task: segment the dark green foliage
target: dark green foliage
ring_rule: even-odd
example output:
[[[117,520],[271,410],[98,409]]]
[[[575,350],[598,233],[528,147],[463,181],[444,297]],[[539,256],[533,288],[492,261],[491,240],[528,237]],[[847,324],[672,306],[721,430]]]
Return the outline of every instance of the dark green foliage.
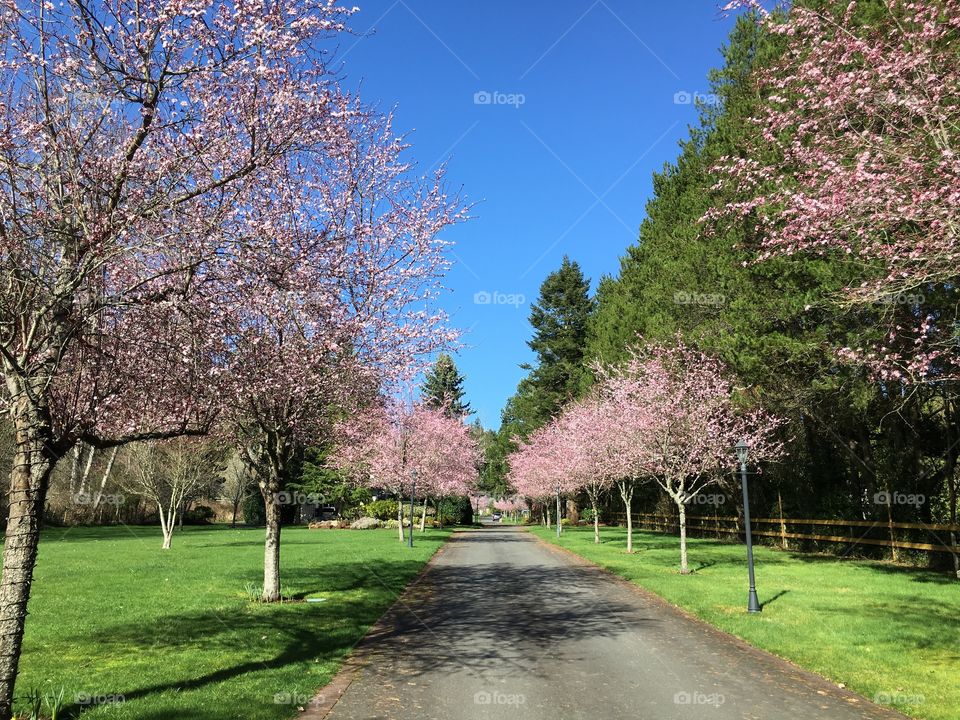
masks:
[[[465,392],[463,386],[464,379],[457,368],[451,356],[447,354],[441,354],[434,365],[426,374],[420,389],[421,399],[426,406],[443,410],[452,417],[465,417],[472,412],[468,402],[464,401]]]
[[[470,525],[473,521],[473,509],[469,498],[465,497],[449,497],[441,500],[438,504],[438,510],[437,517],[440,523],[445,526],[454,525]]]
[[[242,513],[245,525],[258,526],[265,525],[266,520],[266,516],[264,500],[262,494],[258,491],[250,493],[243,503]]]
[[[398,502],[395,500],[376,500],[364,504],[362,508],[362,514],[363,516],[376,518],[382,520],[396,519],[398,512]]]
[[[588,325],[596,303],[590,295],[590,280],[585,278],[579,265],[565,256],[559,269],[549,274],[542,284],[538,300],[532,307],[529,319],[534,333],[528,344],[538,357],[535,366],[523,366],[530,372],[519,383],[516,393],[508,400],[502,413],[501,426],[496,438],[486,446],[487,479],[485,488],[496,496],[507,492],[506,475],[506,458],[515,448],[514,437],[525,438],[534,430],[548,422],[565,404],[578,395],[586,370],[584,362],[587,343]]]

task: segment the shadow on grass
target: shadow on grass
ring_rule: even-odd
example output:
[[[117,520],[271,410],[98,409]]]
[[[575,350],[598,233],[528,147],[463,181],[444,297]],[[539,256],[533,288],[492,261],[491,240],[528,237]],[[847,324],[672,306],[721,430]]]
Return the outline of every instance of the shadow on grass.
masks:
[[[537,660],[560,643],[632,632],[654,622],[634,605],[605,600],[610,581],[600,569],[491,562],[473,565],[435,565],[404,603],[396,605],[385,628],[370,646],[375,656],[382,654],[385,663],[399,660],[408,674],[463,669],[502,676],[518,670],[541,675]],[[318,592],[329,600],[319,604],[258,605],[241,601],[220,612],[207,611],[159,616],[149,624],[137,622],[112,625],[83,639],[98,646],[105,657],[127,653],[140,646],[163,656],[188,654],[198,649],[196,671],[128,687],[110,688],[110,692],[123,696],[127,703],[171,692],[180,693],[223,685],[225,692],[238,677],[343,657],[422,566],[421,562],[404,560],[377,564],[342,562],[319,568],[295,567],[284,570],[284,581],[301,598]],[[202,706],[191,710],[192,719],[223,717],[223,707],[206,715]],[[74,718],[91,708],[73,705],[63,717]],[[506,533],[511,541],[535,542],[519,533]],[[255,708],[238,707],[238,717]],[[457,542],[473,542],[469,536],[461,536]],[[256,649],[268,638],[260,654]]]
[[[122,695],[127,703],[172,691],[185,692],[229,682],[241,676],[319,661],[330,661],[343,656],[361,639],[367,627],[372,625],[423,565],[420,560],[405,560],[371,564],[360,562],[344,562],[318,567],[284,569],[283,583],[298,590],[290,596],[302,599],[309,595],[321,594],[329,600],[323,604],[293,603],[265,605],[242,601],[221,611],[208,611],[160,616],[147,623],[137,622],[108,626],[93,634],[74,637],[97,646],[105,657],[127,653],[133,648],[141,647],[173,656],[197,651],[197,672],[161,682],[131,687],[110,688],[110,694]],[[64,714],[65,718],[77,718],[90,706],[70,705]],[[200,720],[206,717],[201,706],[191,710],[191,717]],[[262,644],[265,652],[259,654],[256,648]],[[271,704],[272,693],[262,701]],[[216,717],[223,717],[220,707]]]
[[[773,595],[769,598],[765,600],[761,600],[761,609],[773,603],[785,595],[789,593],[789,590],[781,590]]]
[[[947,569],[940,571],[906,565],[899,565],[889,561],[855,558],[847,558],[824,554],[791,553],[789,558],[811,564],[835,564],[843,562],[853,562],[877,572],[894,576],[904,576],[909,578],[912,582],[942,585],[953,585],[960,589],[960,581]]]

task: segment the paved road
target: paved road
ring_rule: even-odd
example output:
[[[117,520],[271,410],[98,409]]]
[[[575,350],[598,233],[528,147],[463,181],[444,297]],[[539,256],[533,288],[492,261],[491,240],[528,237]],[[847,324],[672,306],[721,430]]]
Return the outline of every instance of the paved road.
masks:
[[[329,716],[329,720],[475,720],[491,718],[518,720],[620,719],[643,720],[876,720],[902,717],[690,619],[661,602],[635,590],[596,567],[542,543],[519,528],[499,527],[458,534],[360,651],[363,665]]]

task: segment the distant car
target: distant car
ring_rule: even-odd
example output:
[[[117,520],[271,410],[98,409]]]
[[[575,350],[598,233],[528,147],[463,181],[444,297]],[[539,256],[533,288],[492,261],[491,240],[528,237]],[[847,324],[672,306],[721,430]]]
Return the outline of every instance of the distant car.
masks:
[[[492,516],[492,521],[497,522],[501,521],[502,515],[499,513],[494,513]]]

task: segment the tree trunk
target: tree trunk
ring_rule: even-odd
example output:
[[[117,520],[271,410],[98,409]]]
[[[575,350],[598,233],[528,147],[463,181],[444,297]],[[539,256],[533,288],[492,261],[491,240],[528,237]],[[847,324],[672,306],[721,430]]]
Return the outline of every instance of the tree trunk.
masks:
[[[561,501],[559,492],[556,497],[556,515],[557,529],[558,533],[562,533],[562,523],[561,519],[562,515],[561,508]]]
[[[680,573],[684,575],[689,574],[687,554],[686,520],[685,507],[683,502],[676,500],[679,513],[680,545],[681,564]]]
[[[280,590],[280,546],[281,524],[281,510],[276,493],[264,491],[266,525],[264,553],[264,570],[262,602],[277,602],[281,599]]]
[[[106,485],[111,475],[113,466],[119,450],[119,446],[115,446],[111,452],[105,469],[96,495],[93,501],[92,508],[92,513],[95,515],[101,503]]]
[[[600,544],[599,523],[597,501],[595,497],[591,497],[591,502],[593,513],[594,535],[594,540],[595,544]]]
[[[888,528],[888,537],[890,542],[891,560],[895,563],[899,562],[900,558],[897,543],[897,539],[894,526],[894,521],[892,511],[892,497],[894,492],[890,487],[889,481],[885,486],[887,488],[885,508]]]
[[[781,543],[782,549],[787,550],[788,548],[788,543],[786,535],[786,524],[783,515],[783,509],[781,492],[779,486],[778,489],[777,494],[778,510],[780,523]]]
[[[398,526],[399,540],[402,544],[405,539],[404,523],[403,518],[403,504],[402,500],[398,498],[398,514],[397,512]]]
[[[421,516],[419,530],[421,533],[425,531],[425,523],[426,519],[427,511],[428,498],[425,496],[423,503],[422,514]]]
[[[549,504],[546,504],[546,525],[547,529],[552,529],[551,512],[549,506]]]
[[[79,492],[83,497],[83,502],[89,502],[89,479],[95,455],[95,447],[89,447],[87,459],[79,484]]]
[[[162,549],[167,550],[171,549],[173,532],[176,512],[173,506],[168,510],[165,510],[162,504],[158,503],[158,512],[160,520],[163,538],[162,543]]]
[[[627,535],[627,547],[626,551],[628,554],[633,552],[632,532],[633,528],[632,521],[632,504],[633,486],[632,482],[626,481],[621,481],[618,485],[622,499],[624,503],[626,515]]]
[[[8,516],[4,542],[2,580],[0,587],[0,720],[7,720],[11,717],[15,686],[34,567],[36,562],[42,515],[51,472],[58,457],[48,411],[27,406],[26,398],[15,402],[12,414],[16,446],[10,480]]]

